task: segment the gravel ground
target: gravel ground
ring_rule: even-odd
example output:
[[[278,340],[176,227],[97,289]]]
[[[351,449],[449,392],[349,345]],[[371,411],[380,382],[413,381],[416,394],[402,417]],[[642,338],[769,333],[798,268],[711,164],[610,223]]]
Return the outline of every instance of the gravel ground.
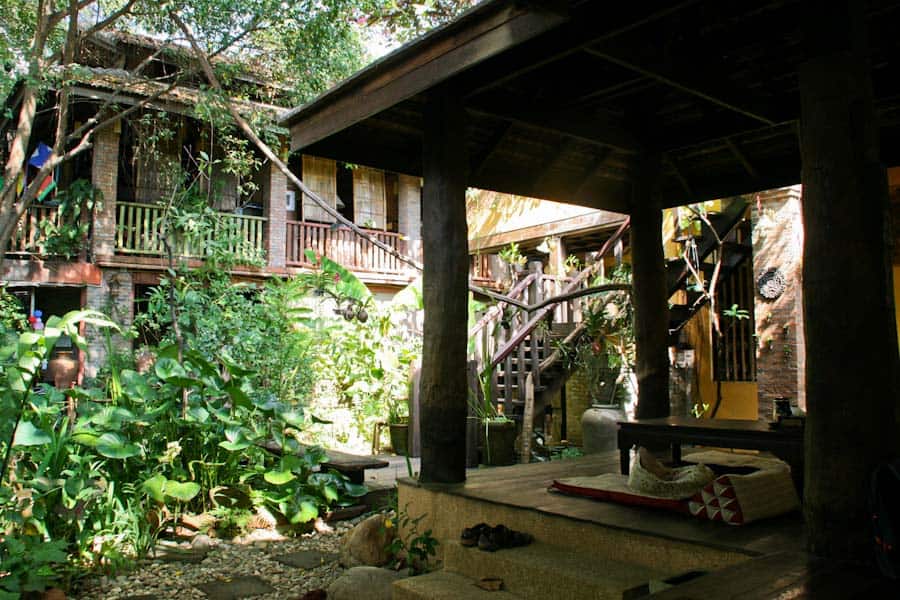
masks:
[[[337,559],[344,538],[352,527],[364,517],[335,524],[332,533],[315,532],[294,538],[283,538],[273,531],[258,530],[248,535],[246,539],[228,541],[208,540],[210,546],[201,562],[194,562],[156,558],[145,559],[139,562],[134,571],[113,577],[98,577],[85,580],[70,597],[82,600],[125,600],[131,598],[167,600],[206,599],[211,597],[193,586],[211,582],[227,583],[241,576],[258,576],[276,590],[272,593],[254,596],[254,600],[287,600],[298,598],[308,591],[327,587],[344,571]],[[290,566],[277,561],[276,557],[304,550],[336,555],[316,568],[306,569]],[[189,548],[190,544],[182,543],[179,548]]]

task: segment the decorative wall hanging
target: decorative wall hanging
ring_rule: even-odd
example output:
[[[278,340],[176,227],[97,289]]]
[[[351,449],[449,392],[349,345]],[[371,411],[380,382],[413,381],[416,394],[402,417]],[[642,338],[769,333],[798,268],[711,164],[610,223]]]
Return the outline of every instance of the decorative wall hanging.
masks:
[[[770,300],[774,300],[781,296],[785,289],[786,285],[786,279],[783,273],[777,268],[770,268],[761,275],[757,281],[757,288],[760,295],[764,298]]]

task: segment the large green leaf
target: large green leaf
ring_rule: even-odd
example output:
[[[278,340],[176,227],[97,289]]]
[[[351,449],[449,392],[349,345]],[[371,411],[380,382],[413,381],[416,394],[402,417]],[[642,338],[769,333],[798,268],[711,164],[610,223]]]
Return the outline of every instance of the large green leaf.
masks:
[[[105,457],[117,459],[124,459],[141,454],[141,448],[137,445],[129,442],[125,437],[120,434],[112,432],[108,432],[101,435],[97,441],[96,448],[99,453]]]
[[[169,358],[159,358],[154,366],[155,374],[161,379],[166,382],[179,387],[190,387],[198,384],[199,381],[189,376],[187,372],[184,368],[177,360]]]
[[[290,523],[295,524],[308,522],[318,517],[319,513],[317,504],[314,498],[310,496],[303,496],[290,508],[294,511],[292,515],[288,515]]]
[[[291,471],[277,471],[273,470],[265,473],[264,478],[266,481],[274,485],[283,485],[297,478]]]
[[[179,482],[171,480],[167,480],[164,490],[167,497],[168,496],[184,502],[190,501],[201,491],[201,486],[194,482]]]
[[[152,499],[160,503],[165,502],[165,494],[164,490],[167,480],[163,475],[159,474],[146,480],[141,487]]]
[[[29,421],[21,421],[17,427],[13,443],[14,446],[34,446],[47,444],[52,442],[52,436],[45,431],[39,428]]]
[[[306,424],[306,418],[303,410],[299,408],[288,410],[283,412],[279,415],[284,422],[296,428],[303,428]]]
[[[194,482],[180,482],[168,479],[162,475],[158,474],[144,482],[141,487],[152,499],[158,502],[164,502],[167,497],[172,498],[184,502],[190,501],[200,492],[201,486]]]

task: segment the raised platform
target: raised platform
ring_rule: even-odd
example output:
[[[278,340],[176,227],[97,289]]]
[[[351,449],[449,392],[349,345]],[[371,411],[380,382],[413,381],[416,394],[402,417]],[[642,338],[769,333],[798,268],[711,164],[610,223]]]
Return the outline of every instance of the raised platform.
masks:
[[[470,471],[467,483],[454,485],[422,485],[410,479],[399,479],[399,505],[411,516],[427,515],[420,525],[420,530],[431,528],[435,537],[442,543],[457,540],[462,528],[482,522],[499,523],[533,534],[538,543],[565,547],[598,561],[614,561],[652,570],[662,576],[695,570],[714,571],[754,557],[773,553],[803,551],[804,529],[799,513],[743,526],[732,526],[649,509],[630,507],[548,492],[547,487],[554,479],[619,471],[618,452],[569,460]]]

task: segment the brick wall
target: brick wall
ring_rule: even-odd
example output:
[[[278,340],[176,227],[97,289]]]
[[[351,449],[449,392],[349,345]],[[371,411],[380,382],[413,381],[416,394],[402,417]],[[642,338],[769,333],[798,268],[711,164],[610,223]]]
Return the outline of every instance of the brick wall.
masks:
[[[581,370],[576,370],[566,382],[566,393],[567,413],[566,418],[567,438],[572,444],[583,445],[581,422],[582,415],[591,405],[588,382],[587,378]],[[555,414],[562,414],[555,410]]]
[[[268,169],[268,175],[265,187],[266,194],[264,203],[266,220],[266,248],[269,267],[280,268],[285,266],[286,254],[286,207],[287,177],[273,164],[269,164]]]
[[[103,269],[100,285],[89,285],[86,289],[86,308],[97,310],[107,315],[123,329],[129,327],[133,321],[133,279],[130,271],[115,269]],[[88,345],[88,354],[85,364],[85,376],[94,377],[107,358],[106,334],[101,330],[88,324],[86,334]],[[119,335],[112,335],[112,343],[115,348],[124,351],[130,350],[130,341]]]
[[[755,314],[757,341],[757,379],[759,403],[758,413],[761,418],[771,418],[774,397],[787,396],[805,408],[804,349],[802,311],[802,255],[803,235],[800,185],[760,193],[753,198],[752,213],[753,237],[753,260],[755,295]],[[775,299],[765,299],[756,288],[756,280],[768,270],[776,268],[783,274],[786,284],[782,295]]]
[[[92,227],[91,248],[93,257],[114,255],[115,249],[116,202],[120,127],[117,125],[100,130],[96,133],[93,143],[92,184],[102,192],[102,200],[99,206],[94,206]]]

